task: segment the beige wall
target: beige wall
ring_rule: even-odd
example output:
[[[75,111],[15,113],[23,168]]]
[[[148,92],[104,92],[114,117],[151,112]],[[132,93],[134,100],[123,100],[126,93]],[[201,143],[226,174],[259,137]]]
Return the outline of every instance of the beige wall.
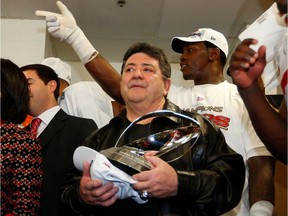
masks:
[[[5,19],[1,19],[1,57],[10,59],[19,66],[38,62],[42,60],[44,56],[45,44],[45,21],[29,20],[17,20],[15,19],[11,20]]]

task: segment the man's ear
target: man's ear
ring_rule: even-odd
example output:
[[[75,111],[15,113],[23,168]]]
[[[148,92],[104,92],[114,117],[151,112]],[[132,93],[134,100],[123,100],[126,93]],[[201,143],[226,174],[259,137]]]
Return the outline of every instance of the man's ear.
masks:
[[[172,79],[168,78],[164,80],[164,96],[167,96],[170,88],[171,86],[171,80]]]
[[[54,93],[55,89],[56,91],[57,86],[57,82],[54,80],[50,80],[52,81],[48,81],[50,82],[48,83],[50,91]]]
[[[220,49],[215,47],[216,48],[209,48],[208,52],[209,54],[209,60],[214,60],[218,58],[220,59]]]

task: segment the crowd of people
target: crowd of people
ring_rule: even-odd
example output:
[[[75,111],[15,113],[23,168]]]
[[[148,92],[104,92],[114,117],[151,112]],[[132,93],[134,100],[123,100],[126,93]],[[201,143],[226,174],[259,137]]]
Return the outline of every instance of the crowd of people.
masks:
[[[69,44],[96,82],[87,82],[71,83],[71,69],[69,65],[57,58],[52,57],[45,59],[40,63],[26,65],[20,68],[8,59],[1,59],[1,215],[114,215],[124,212],[129,215],[272,215],[274,208],[274,180],[275,158],[287,165],[287,31],[280,35],[283,40],[275,42],[275,61],[280,73],[281,86],[285,97],[281,107],[278,112],[268,103],[259,81],[266,65],[266,48],[264,44],[257,49],[250,47],[258,42],[257,38],[244,38],[232,53],[228,71],[233,80],[233,84],[224,79],[223,71],[228,57],[228,44],[224,35],[212,28],[202,28],[195,30],[188,36],[175,36],[171,41],[171,49],[180,55],[180,69],[185,80],[193,80],[195,86],[190,88],[176,86],[171,83],[171,68],[163,50],[156,46],[142,42],[132,44],[125,52],[120,73],[95,49],[78,26],[71,12],[62,2],[56,1],[60,14],[43,11],[36,11],[36,15],[46,17],[48,33],[54,37]],[[119,146],[124,147],[128,144],[152,135],[170,131],[176,131],[191,126],[191,122],[166,115],[156,115],[138,122],[141,117],[162,110],[181,114],[197,123],[198,133],[196,138],[173,150],[174,160],[170,161],[157,156],[157,151],[163,146],[145,146],[140,156],[150,164],[150,169],[132,174],[133,182],[129,187],[139,196],[143,198],[143,202],[135,202],[135,196],[119,196],[123,190],[115,180],[115,176],[105,180],[92,177],[92,167],[87,158],[80,171],[73,165],[73,155],[78,146],[85,146],[98,152],[115,147],[120,138],[133,122],[137,121],[133,130],[126,133]],[[287,27],[287,0],[276,0],[272,6],[278,10],[285,27]],[[31,115],[31,120],[23,129],[23,123]],[[114,166],[124,168],[114,161]]]

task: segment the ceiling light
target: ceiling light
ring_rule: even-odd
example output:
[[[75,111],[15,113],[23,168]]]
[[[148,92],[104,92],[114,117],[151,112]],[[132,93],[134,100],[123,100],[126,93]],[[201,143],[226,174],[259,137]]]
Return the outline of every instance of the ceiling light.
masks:
[[[117,3],[119,7],[124,7],[122,6],[126,5],[126,0],[118,0]]]

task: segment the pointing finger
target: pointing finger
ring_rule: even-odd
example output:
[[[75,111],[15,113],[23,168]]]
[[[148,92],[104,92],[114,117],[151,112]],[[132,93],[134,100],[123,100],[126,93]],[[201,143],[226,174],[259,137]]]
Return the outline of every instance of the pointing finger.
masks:
[[[43,17],[52,16],[59,16],[59,14],[47,11],[37,10],[36,9],[35,15],[38,16],[45,16]]]

